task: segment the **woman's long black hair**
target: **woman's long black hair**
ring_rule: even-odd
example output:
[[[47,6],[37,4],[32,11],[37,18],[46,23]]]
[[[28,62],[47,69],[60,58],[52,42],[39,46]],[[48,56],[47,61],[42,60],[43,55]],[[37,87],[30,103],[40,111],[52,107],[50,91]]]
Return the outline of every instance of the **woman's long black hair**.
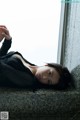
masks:
[[[40,83],[36,86],[39,88],[43,88],[50,89],[62,90],[66,89],[70,87],[72,83],[72,78],[71,74],[68,69],[67,67],[63,67],[62,65],[54,63],[47,63],[48,66],[51,67],[55,68],[58,73],[59,73],[60,77],[59,82],[57,84],[53,85],[46,85],[42,83]]]

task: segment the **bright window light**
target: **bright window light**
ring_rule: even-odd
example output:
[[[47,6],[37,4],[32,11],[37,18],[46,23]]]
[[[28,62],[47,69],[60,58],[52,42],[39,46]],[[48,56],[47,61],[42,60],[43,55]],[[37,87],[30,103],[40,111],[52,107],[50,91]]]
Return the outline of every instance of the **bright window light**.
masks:
[[[61,4],[60,0],[2,0],[2,1],[0,0],[0,25],[6,25],[9,30],[12,37],[12,46],[9,51],[18,51],[29,61],[37,65],[41,65],[46,63],[49,62],[57,62],[57,58],[58,40],[59,28],[60,18],[60,14]]]

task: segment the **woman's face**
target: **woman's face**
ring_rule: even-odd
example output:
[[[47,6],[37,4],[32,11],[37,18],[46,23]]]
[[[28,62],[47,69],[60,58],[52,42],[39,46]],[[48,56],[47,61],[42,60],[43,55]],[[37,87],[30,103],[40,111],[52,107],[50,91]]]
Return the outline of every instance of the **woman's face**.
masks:
[[[50,67],[46,65],[46,66],[39,67],[37,70],[35,75],[40,82],[44,84],[47,84],[52,85],[53,84],[54,85],[58,83],[59,81],[60,76],[58,72],[57,72],[55,68],[51,67]]]

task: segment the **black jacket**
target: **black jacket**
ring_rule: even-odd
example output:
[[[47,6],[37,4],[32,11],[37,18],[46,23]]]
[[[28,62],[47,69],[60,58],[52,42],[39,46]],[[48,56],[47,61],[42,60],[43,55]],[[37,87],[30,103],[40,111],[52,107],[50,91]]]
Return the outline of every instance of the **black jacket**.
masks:
[[[5,39],[0,50],[0,86],[15,87],[20,88],[18,87],[23,88],[30,88],[34,89],[38,87],[37,84],[38,86],[38,81],[37,79],[28,68],[25,67],[19,59],[15,58],[12,57],[12,55],[16,53],[17,54],[21,55],[23,57],[19,52],[11,52],[7,53],[9,49],[11,46],[12,40],[7,40]],[[29,62],[23,58],[26,62],[32,65],[35,65]]]

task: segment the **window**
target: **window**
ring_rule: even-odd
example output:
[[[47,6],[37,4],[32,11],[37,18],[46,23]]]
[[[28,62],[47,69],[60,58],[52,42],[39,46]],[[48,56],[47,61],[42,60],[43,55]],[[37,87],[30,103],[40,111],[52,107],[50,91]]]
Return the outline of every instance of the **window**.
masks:
[[[26,59],[35,64],[40,65],[44,64],[46,62],[57,62],[57,57],[58,39],[59,27],[60,17],[61,1],[59,0],[6,0],[8,1],[2,0],[0,4],[1,4],[0,9],[0,24],[2,25],[6,25],[8,28],[13,39],[12,47],[11,47],[10,51],[17,51],[21,52]]]

